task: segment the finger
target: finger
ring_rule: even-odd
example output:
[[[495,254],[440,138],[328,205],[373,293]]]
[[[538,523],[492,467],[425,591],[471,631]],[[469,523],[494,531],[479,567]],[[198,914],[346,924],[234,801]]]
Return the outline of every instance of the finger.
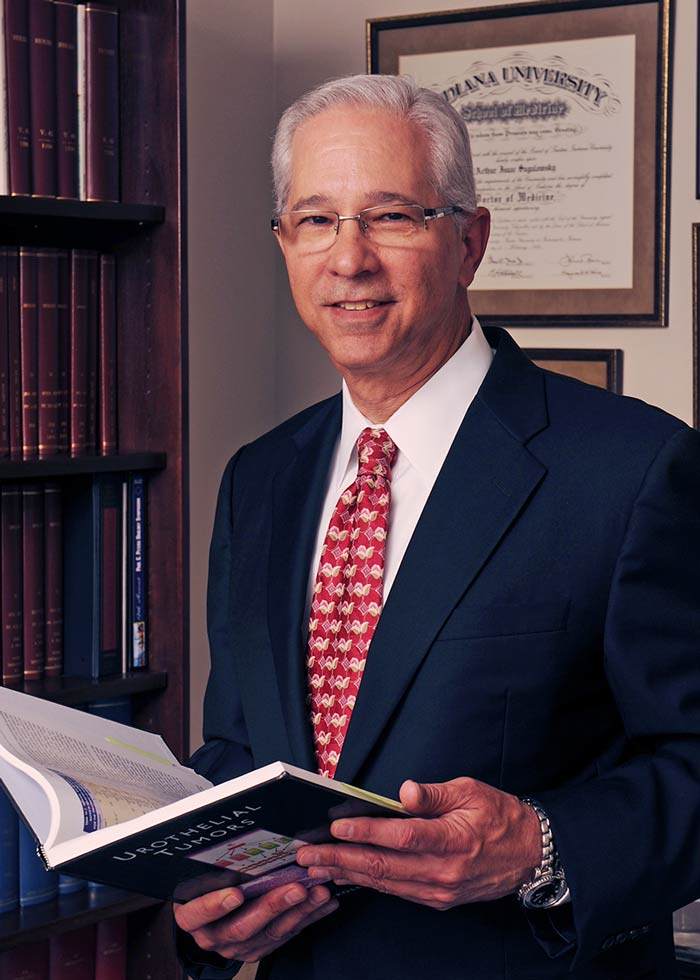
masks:
[[[442,783],[421,783],[411,780],[405,781],[400,788],[399,795],[401,802],[408,811],[417,815],[430,816],[440,815],[456,809],[469,808],[473,802],[478,781],[465,776]]]
[[[229,915],[231,911],[239,907],[244,901],[242,893],[237,888],[227,888],[208,893],[183,904],[174,904],[174,911],[175,920],[180,928],[188,932],[192,932]]]
[[[225,920],[208,927],[209,932],[217,942],[243,943],[265,930],[271,922],[291,909],[301,905],[308,899],[308,889],[299,883],[276,888],[259,897],[246,902]]]
[[[366,844],[404,852],[443,854],[449,852],[454,833],[447,833],[445,823],[439,819],[414,818],[365,818],[343,819],[335,821],[331,824],[331,833],[339,840],[351,842],[355,844]],[[308,850],[305,848],[296,854],[298,863],[307,863],[299,858]],[[315,844],[311,849],[315,851],[320,847]],[[465,831],[468,825],[464,822]]]
[[[342,877],[347,872],[359,873],[367,877],[374,883],[372,887],[379,887],[379,883],[385,880],[415,880],[424,882],[441,881],[449,870],[451,878],[456,859],[448,862],[443,858],[435,855],[405,853],[383,848],[352,845],[321,845],[313,849],[313,855],[304,859],[313,861],[308,866],[309,878],[323,880],[331,868],[335,879],[335,871]]]
[[[457,895],[454,886],[421,881],[414,878],[407,879],[375,878],[370,875],[341,868],[325,867],[322,872],[332,875],[333,880],[341,880],[346,884],[371,889],[380,893],[395,896],[414,903],[429,906],[436,909],[446,909],[466,900]]]

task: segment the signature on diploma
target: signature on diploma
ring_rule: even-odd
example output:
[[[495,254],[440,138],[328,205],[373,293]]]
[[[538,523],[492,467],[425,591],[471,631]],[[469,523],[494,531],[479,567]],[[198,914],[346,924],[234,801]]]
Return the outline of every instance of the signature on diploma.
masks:
[[[566,254],[560,258],[560,265],[566,269],[573,266],[580,267],[586,267],[599,268],[612,265],[609,260],[596,256],[591,253],[582,253],[576,255]]]

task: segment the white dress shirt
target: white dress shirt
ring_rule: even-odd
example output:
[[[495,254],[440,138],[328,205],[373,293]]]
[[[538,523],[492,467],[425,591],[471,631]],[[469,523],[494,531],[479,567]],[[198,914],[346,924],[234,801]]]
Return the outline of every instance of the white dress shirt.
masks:
[[[381,426],[371,422],[355,406],[344,382],[342,390],[342,427],[330,464],[327,488],[317,533],[307,590],[307,619],[322,548],[334,508],[342,492],[355,480],[358,468],[357,439],[365,427],[382,428],[390,435],[398,449],[392,473],[389,527],[385,553],[383,596],[386,600],[420,516],[462,421],[491,365],[493,353],[475,316],[470,334],[452,357]]]

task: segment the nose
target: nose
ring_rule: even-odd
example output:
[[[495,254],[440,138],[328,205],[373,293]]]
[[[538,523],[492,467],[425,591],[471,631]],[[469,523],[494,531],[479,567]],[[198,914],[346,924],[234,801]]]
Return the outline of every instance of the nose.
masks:
[[[380,263],[376,248],[372,244],[363,232],[360,226],[360,218],[347,218],[341,220],[337,235],[333,245],[327,253],[327,268],[333,274],[346,277],[354,277],[365,274],[370,274],[377,271]]]

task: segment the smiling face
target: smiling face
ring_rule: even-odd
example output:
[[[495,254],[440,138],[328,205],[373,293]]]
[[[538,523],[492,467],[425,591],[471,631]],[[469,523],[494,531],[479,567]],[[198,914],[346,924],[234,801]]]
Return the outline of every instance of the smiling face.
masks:
[[[342,373],[352,393],[371,385],[374,397],[401,402],[426,381],[455,351],[469,330],[470,314],[466,291],[483,253],[488,233],[488,213],[480,209],[462,238],[452,218],[433,220],[406,245],[376,246],[365,237],[356,221],[343,221],[334,244],[327,251],[307,255],[281,241],[292,291],[299,314],[327,351],[335,367]],[[428,208],[456,203],[439,199],[430,183],[428,146],[419,128],[388,111],[346,106],[324,111],[301,124],[292,141],[291,185],[286,210],[310,208],[330,209],[351,216],[368,207],[390,203],[416,203]]]

